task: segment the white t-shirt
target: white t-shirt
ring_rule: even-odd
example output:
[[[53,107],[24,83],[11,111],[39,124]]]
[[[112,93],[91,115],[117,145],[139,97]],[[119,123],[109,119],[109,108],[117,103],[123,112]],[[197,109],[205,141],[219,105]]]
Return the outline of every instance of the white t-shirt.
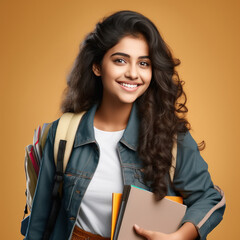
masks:
[[[124,130],[112,132],[103,131],[98,129],[94,128],[95,138],[100,148],[100,156],[98,165],[91,181],[82,200],[78,217],[76,223],[77,226],[89,232],[100,235],[104,237],[110,237],[111,231],[112,196],[112,192],[122,193],[123,189],[123,178],[119,158],[117,151],[117,144],[121,138],[123,134]]]

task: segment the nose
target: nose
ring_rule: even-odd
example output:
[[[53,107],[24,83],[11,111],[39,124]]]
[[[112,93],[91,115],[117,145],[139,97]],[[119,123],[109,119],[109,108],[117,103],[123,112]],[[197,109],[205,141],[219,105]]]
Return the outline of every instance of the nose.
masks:
[[[134,65],[128,65],[130,66],[126,69],[125,76],[125,77],[131,80],[134,80],[138,78],[138,71],[136,66]]]

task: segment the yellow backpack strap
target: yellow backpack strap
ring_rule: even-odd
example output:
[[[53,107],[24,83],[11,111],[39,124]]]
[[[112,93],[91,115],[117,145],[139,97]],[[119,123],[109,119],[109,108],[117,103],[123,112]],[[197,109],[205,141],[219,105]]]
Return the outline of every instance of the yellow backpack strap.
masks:
[[[64,113],[61,117],[59,121],[56,133],[54,145],[54,158],[56,166],[57,164],[57,157],[60,140],[64,140],[67,142],[66,145],[64,156],[63,165],[63,172],[65,172],[66,167],[71,153],[76,133],[78,127],[82,117],[83,116],[85,112],[80,112],[82,113]]]
[[[174,140],[173,144],[172,153],[172,165],[169,171],[169,175],[170,175],[171,182],[173,182],[175,171],[176,166],[177,154],[177,140],[178,139]]]

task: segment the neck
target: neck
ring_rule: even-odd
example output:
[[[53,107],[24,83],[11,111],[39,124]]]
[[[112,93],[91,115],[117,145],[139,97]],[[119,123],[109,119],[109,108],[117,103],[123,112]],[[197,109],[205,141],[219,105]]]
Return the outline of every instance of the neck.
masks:
[[[122,130],[126,128],[131,111],[133,105],[132,103],[128,104],[123,103],[109,102],[103,100],[100,106],[97,110],[94,119],[94,126],[99,129],[101,130],[108,131],[117,131]]]

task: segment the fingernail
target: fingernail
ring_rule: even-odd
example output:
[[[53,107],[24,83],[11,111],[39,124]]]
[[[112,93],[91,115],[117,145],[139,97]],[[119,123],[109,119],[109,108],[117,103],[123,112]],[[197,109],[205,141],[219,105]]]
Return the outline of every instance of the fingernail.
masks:
[[[141,228],[136,224],[134,224],[134,227],[137,229]]]

